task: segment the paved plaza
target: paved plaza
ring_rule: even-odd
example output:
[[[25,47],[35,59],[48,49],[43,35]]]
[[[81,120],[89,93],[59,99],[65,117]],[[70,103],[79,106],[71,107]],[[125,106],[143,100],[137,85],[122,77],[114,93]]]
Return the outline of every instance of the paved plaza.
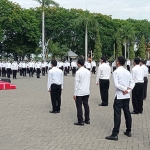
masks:
[[[62,105],[60,114],[50,114],[49,112],[51,109],[51,103],[49,95],[47,91],[47,76],[37,79],[36,77],[32,78],[27,77],[23,78],[18,76],[18,80],[13,80],[12,78],[12,83],[17,85],[17,90],[0,91],[0,150],[85,150],[83,149],[92,150],[150,150],[150,84],[148,90],[148,97],[146,101],[144,101],[144,110],[143,114],[135,115],[132,116],[133,121],[133,125],[132,132],[133,136],[130,138],[125,136],[123,133],[125,130],[125,123],[124,117],[122,112],[122,121],[120,129],[119,137],[119,141],[109,141],[105,140],[106,136],[111,134],[113,126],[113,110],[114,88],[113,82],[111,77],[110,89],[109,94],[109,107],[101,107],[97,105],[100,103],[99,89],[95,84],[96,75],[92,75],[91,80],[91,93],[89,101],[90,111],[91,125],[77,126],[73,125],[74,122],[77,121],[76,114],[76,110],[75,103],[73,99],[73,91],[74,79],[71,75],[64,77],[64,88],[62,96]],[[132,105],[130,104],[131,112],[132,110]],[[150,75],[149,80],[150,82]]]

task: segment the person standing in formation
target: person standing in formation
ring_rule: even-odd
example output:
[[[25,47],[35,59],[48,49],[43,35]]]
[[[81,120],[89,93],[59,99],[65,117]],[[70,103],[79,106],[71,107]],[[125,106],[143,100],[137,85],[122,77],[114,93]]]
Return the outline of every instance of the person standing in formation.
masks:
[[[77,114],[78,122],[75,122],[74,125],[79,125],[83,126],[85,124],[83,123],[90,124],[90,119],[89,114],[90,112],[88,102],[89,97],[90,93],[90,79],[91,75],[89,70],[87,70],[84,66],[84,60],[82,59],[78,59],[77,64],[77,65],[79,69],[76,73],[74,87],[74,94],[73,98],[75,101],[77,110]],[[85,111],[85,120],[83,120],[82,104],[83,104]]]
[[[67,61],[67,73],[70,74],[70,62]]]
[[[71,62],[71,64],[72,76],[75,76],[76,72],[76,61],[75,60]]]
[[[49,67],[48,62],[46,62],[46,66],[45,64],[46,68],[45,72],[46,70],[46,74],[48,74],[48,65]]]
[[[51,62],[52,68],[50,71],[49,69],[48,76],[47,86],[48,92],[50,92],[51,99],[52,105],[52,111],[49,112],[52,113],[60,113],[61,99],[61,95],[63,87],[63,72],[62,70],[57,68],[57,62],[56,60],[52,60]]]
[[[88,61],[87,60],[86,67],[90,72],[91,68],[91,63]]]
[[[106,64],[106,57],[104,56],[102,56],[100,61],[101,63],[101,65],[99,65],[98,71],[96,79],[96,85],[99,85],[101,98],[102,99],[102,103],[98,105],[101,106],[108,106],[108,101],[109,85],[110,84],[109,79],[111,74],[111,70],[110,66]]]
[[[43,61],[41,65],[42,65],[42,75],[45,76],[45,71],[46,65],[44,61]]]
[[[6,77],[6,65],[5,61],[3,61],[1,66],[2,68],[2,77]]]
[[[7,76],[7,78],[10,78],[11,70],[11,63],[8,61],[6,64]]]
[[[29,77],[33,77],[34,71],[34,62],[32,61],[30,62],[29,63]]]
[[[127,63],[127,69],[130,73],[130,60],[128,58]]]
[[[114,60],[112,64],[112,67],[113,73],[116,69],[116,60]]]
[[[21,64],[22,71],[22,75],[26,77],[27,66],[24,60]]]
[[[39,61],[37,61],[35,65],[36,72],[37,78],[40,78],[41,69],[41,65]]]
[[[93,60],[91,63],[92,70],[92,74],[95,74],[96,70],[96,62]]]
[[[146,61],[145,60],[141,60],[140,64],[144,72],[144,86],[143,91],[144,89],[143,94],[143,100],[146,100],[147,96],[147,92],[148,78],[148,67],[146,65]]]
[[[140,67],[140,58],[135,58],[134,61],[134,67],[132,69],[132,76],[134,80],[135,84],[135,86],[133,90],[132,91],[132,100],[133,108],[133,112],[130,113],[133,114],[137,114],[141,113],[142,115],[143,109],[143,96],[144,80],[144,72],[142,67]]]
[[[2,75],[2,62],[0,60],[0,78]]]
[[[22,76],[22,62],[19,62],[19,68],[20,76]]]
[[[16,77],[17,75],[18,65],[16,61],[13,62],[11,67],[13,68],[11,68],[13,75],[13,79],[18,79]]]
[[[125,64],[125,59],[123,56],[119,56],[121,57],[118,57],[116,62],[117,68],[114,72],[113,75],[114,83],[116,88],[115,93],[115,98],[113,107],[114,109],[114,127],[111,135],[106,137],[107,140],[118,140],[118,136],[120,127],[121,119],[121,109],[123,109],[125,117],[126,123],[126,132],[125,130],[124,134],[129,137],[133,136],[131,134],[132,119],[131,116],[129,109],[130,93],[132,89],[133,89],[135,84],[133,79],[129,71],[128,71],[123,67]]]
[[[148,60],[147,61],[146,65],[148,68],[148,72],[150,75],[150,59]]]
[[[65,61],[63,66],[64,68],[64,75],[67,76],[68,70],[68,68],[67,61]]]

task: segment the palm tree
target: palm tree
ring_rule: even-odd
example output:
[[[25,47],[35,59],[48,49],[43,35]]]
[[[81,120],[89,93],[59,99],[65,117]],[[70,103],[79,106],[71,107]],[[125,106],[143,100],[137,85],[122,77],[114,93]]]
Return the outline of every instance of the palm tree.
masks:
[[[78,26],[82,24],[85,26],[85,60],[87,60],[87,56],[88,46],[88,27],[92,27],[94,29],[98,27],[98,22],[93,18],[94,17],[90,15],[89,11],[85,11],[83,15],[79,16],[79,18],[75,19],[74,22],[75,25]]]
[[[49,7],[50,5],[58,7],[60,5],[58,3],[52,0],[33,0],[36,1],[41,5],[42,9],[42,52],[43,60],[45,60],[45,16],[44,9],[45,7]]]

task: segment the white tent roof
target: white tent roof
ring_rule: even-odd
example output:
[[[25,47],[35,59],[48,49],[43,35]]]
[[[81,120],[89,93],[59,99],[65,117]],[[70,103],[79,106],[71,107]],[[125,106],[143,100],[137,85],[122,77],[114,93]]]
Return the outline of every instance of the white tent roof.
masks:
[[[68,57],[75,58],[78,56],[77,54],[70,50],[69,52],[68,50]]]

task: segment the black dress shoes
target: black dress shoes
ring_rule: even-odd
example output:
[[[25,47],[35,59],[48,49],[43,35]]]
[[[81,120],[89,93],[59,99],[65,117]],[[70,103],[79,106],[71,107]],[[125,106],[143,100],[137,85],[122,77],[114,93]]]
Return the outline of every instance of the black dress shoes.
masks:
[[[84,123],[83,122],[79,123],[81,122],[75,122],[74,125],[84,126]]]
[[[60,111],[57,111],[57,113],[60,113]]]
[[[138,113],[137,113],[133,111],[134,112],[129,112],[132,114],[140,114]]]
[[[124,136],[125,135],[129,137],[133,137],[132,136],[131,132],[124,132]]]
[[[97,105],[101,106],[108,106],[108,104],[106,104],[105,104],[102,103]]]
[[[84,123],[89,124],[90,124],[90,120],[88,121],[84,121]]]
[[[111,135],[106,137],[105,138],[105,139],[110,140],[118,141],[116,140],[118,140],[118,136],[115,136]]]
[[[58,112],[56,111],[49,111],[49,113],[53,113],[56,114]]]

